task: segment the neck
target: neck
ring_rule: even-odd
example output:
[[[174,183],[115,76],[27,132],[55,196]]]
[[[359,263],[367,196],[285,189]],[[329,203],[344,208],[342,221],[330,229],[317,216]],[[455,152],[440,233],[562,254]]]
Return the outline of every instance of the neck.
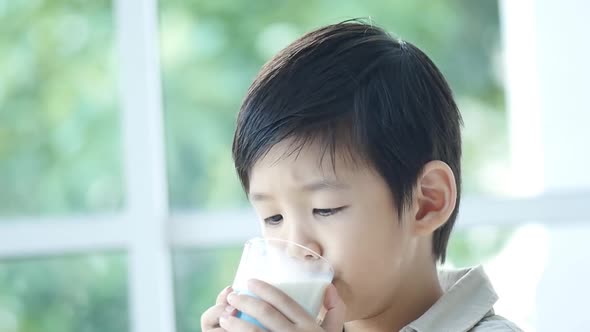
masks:
[[[369,317],[358,320],[347,322],[345,325],[345,332],[387,332],[398,331],[421,316],[443,295],[443,291],[440,285],[435,264],[433,264],[427,270],[423,270],[418,273],[409,275],[400,285],[399,289],[393,302],[384,310]],[[416,276],[422,276],[422,278],[416,278]]]

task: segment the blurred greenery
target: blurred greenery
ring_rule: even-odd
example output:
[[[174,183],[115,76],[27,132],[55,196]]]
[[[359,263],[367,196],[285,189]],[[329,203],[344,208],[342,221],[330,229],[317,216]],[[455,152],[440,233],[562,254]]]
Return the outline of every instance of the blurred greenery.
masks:
[[[23,260],[9,260],[0,262],[0,332],[64,332],[68,331],[87,332],[129,331],[128,314],[126,257],[120,254],[94,255],[73,256],[54,258],[38,258]]]
[[[455,229],[448,244],[447,251],[448,256],[446,264],[449,267],[467,267],[486,263],[497,255],[501,248],[505,246],[510,239],[515,227],[481,226],[474,227]]]
[[[235,116],[246,90],[262,64],[280,49],[302,34],[320,26],[351,18],[368,18],[397,36],[414,43],[431,56],[451,83],[465,119],[464,142],[464,185],[467,193],[503,194],[505,189],[501,180],[507,164],[508,151],[501,72],[498,10],[496,1],[447,0],[434,2],[423,0],[312,1],[160,0],[160,42],[166,131],[170,205],[173,210],[214,210],[239,208],[247,205],[232,166],[230,149]],[[118,210],[124,204],[121,159],[121,136],[118,105],[116,52],[112,5],[111,1],[56,0],[14,1],[0,0],[0,215],[88,214]],[[0,332],[129,331],[126,280],[126,261],[123,255],[97,255],[0,261]],[[217,293],[230,283],[239,258],[240,247],[212,248],[177,249],[174,254],[174,269],[178,332],[199,331],[199,316],[214,300]],[[452,238],[449,250],[449,263],[455,266],[470,265],[493,257],[509,237],[510,229],[480,228],[472,230],[459,230]]]
[[[13,1],[1,0],[0,5],[0,215],[39,215],[105,211],[118,209],[122,203],[122,183],[119,121],[117,112],[116,73],[114,53],[114,31],[111,3],[105,0],[97,1],[70,0],[64,1]]]

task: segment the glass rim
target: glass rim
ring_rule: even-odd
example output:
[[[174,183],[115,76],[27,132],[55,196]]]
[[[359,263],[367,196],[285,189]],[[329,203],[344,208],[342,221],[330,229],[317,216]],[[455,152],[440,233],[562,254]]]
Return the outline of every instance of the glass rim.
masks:
[[[271,238],[256,237],[246,241],[245,245],[251,245],[252,243],[259,242],[279,242],[291,244],[299,247],[312,253],[321,259],[329,268],[331,273],[334,274],[334,270],[332,264],[324,257],[318,253],[311,249],[305,246],[300,244],[293,241],[270,237]]]

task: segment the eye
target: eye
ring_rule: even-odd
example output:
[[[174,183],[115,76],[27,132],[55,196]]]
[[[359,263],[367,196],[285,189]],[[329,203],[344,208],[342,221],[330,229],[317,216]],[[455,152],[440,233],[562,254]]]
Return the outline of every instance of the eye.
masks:
[[[283,219],[282,215],[275,215],[264,219],[264,222],[268,225],[273,226],[277,225],[281,223]]]
[[[314,208],[313,213],[322,217],[327,217],[335,214],[345,209],[347,207],[345,206],[342,207],[326,209],[315,209]]]

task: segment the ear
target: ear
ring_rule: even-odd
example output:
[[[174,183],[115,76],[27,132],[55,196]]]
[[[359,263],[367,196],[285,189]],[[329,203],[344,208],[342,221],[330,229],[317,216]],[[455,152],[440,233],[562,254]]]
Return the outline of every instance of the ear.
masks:
[[[414,230],[417,235],[427,235],[431,234],[437,229],[446,223],[455,208],[457,195],[457,188],[453,172],[447,164],[441,161],[436,160],[430,162],[425,165],[417,181],[414,194],[413,204]]]

